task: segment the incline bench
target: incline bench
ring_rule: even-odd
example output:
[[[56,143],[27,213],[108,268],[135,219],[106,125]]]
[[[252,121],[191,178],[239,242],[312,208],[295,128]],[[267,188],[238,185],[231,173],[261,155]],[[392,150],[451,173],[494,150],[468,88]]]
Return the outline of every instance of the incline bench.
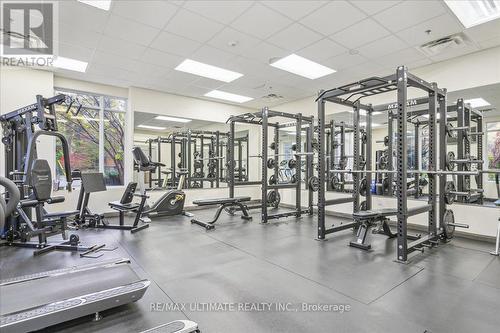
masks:
[[[192,203],[198,206],[220,205],[212,221],[206,222],[195,219],[192,219],[191,222],[199,225],[206,228],[208,231],[215,228],[214,224],[218,219],[223,209],[228,207],[232,207],[236,206],[240,208],[243,214],[240,218],[247,220],[251,220],[252,218],[248,213],[247,206],[242,202],[247,202],[252,199],[249,197],[237,197],[233,198],[218,198],[212,199],[196,200]]]
[[[382,209],[380,210],[371,210],[361,211],[353,213],[353,218],[359,225],[357,233],[357,239],[354,243],[352,240],[349,244],[350,246],[362,249],[367,250],[371,249],[371,245],[366,243],[366,237],[369,229],[374,226],[378,226],[378,228],[373,231],[373,233],[386,234],[389,238],[393,238],[397,235],[391,231],[388,222],[389,221],[388,217],[393,216],[397,214],[397,210],[393,209]]]

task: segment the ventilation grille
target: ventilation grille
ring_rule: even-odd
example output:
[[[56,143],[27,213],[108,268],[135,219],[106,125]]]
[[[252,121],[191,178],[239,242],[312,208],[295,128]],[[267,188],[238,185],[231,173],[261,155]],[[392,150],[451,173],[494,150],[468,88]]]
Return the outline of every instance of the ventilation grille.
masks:
[[[448,50],[455,49],[463,48],[469,45],[470,41],[467,38],[462,32],[458,34],[452,35],[435,40],[424,44],[418,47],[418,49],[428,56],[434,56]]]

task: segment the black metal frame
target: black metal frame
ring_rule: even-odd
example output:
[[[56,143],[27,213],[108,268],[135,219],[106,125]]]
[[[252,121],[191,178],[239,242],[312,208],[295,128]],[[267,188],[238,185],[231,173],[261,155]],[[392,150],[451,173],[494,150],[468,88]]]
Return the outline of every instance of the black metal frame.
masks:
[[[296,114],[274,111],[264,106],[261,111],[257,112],[233,116],[228,119],[230,126],[228,145],[228,177],[229,197],[234,198],[235,192],[235,186],[242,185],[261,185],[261,204],[253,207],[247,207],[247,209],[257,208],[261,208],[261,222],[266,224],[269,220],[292,216],[299,217],[303,214],[313,215],[313,192],[307,185],[307,181],[313,174],[313,151],[312,146],[314,117],[305,117],[300,113]],[[262,134],[261,155],[255,157],[261,158],[261,181],[236,181],[234,171],[235,162],[234,157],[235,123],[251,124],[261,126]],[[294,155],[296,166],[296,183],[281,184],[277,183],[272,185],[268,183],[268,171],[267,162],[269,155],[269,129],[274,128],[273,137],[274,149],[271,155],[275,161],[273,171],[274,176],[276,180],[278,179],[279,167],[278,158],[284,154],[279,154],[279,129],[294,126],[295,126],[296,134],[296,150]],[[295,209],[292,211],[279,213],[269,214],[268,209],[271,206],[277,208],[278,205],[269,202],[268,197],[268,190],[275,191],[275,196],[279,196],[279,189],[295,189],[296,196]],[[305,174],[307,178],[304,182],[305,188],[309,191],[308,204],[307,209],[303,209],[301,204],[302,178],[302,156],[306,157],[305,170]],[[295,122],[281,124],[278,122],[270,122],[269,119],[274,117],[279,117],[293,120]],[[306,136],[306,152],[303,152],[302,134],[305,130]],[[307,124],[307,128],[302,126]]]
[[[325,176],[327,171],[325,167],[325,103],[330,102],[353,107],[355,132],[354,143],[354,152],[355,158],[354,169],[358,171],[358,155],[359,137],[357,128],[359,123],[359,112],[360,108],[367,110],[367,125],[368,145],[367,150],[371,150],[371,118],[374,108],[370,105],[364,105],[359,101],[364,97],[371,96],[392,91],[397,91],[397,111],[396,115],[397,123],[396,129],[397,137],[396,143],[397,161],[396,175],[397,217],[397,261],[407,263],[409,254],[417,250],[421,251],[424,246],[435,246],[443,233],[443,221],[446,204],[441,204],[437,214],[437,189],[439,185],[442,200],[445,192],[446,175],[444,157],[437,165],[437,114],[438,104],[442,119],[446,119],[446,90],[439,89],[436,83],[429,83],[411,74],[405,66],[399,66],[394,74],[382,78],[373,77],[326,91],[321,91],[317,99],[318,107],[318,169],[319,177],[318,206],[318,240],[324,240],[327,234],[337,231],[339,227],[327,229],[325,225],[325,208],[329,205],[337,204],[341,202],[354,202],[354,212],[357,212],[359,196],[359,173],[353,173],[354,183],[354,192],[352,198],[346,198],[330,200],[325,200]],[[425,206],[408,209],[407,176],[407,123],[408,119],[407,104],[407,87],[413,87],[424,91],[428,94],[429,134],[429,192],[428,201]],[[428,212],[428,234],[416,240],[409,242],[407,226],[408,217]],[[446,153],[446,126],[446,121],[440,121],[440,151],[442,158]],[[371,172],[371,161],[367,159],[365,172],[367,180]],[[366,210],[371,210],[371,197],[367,189]],[[355,221],[352,225],[346,224],[341,229],[346,229],[356,225]],[[438,230],[438,219],[441,226]]]

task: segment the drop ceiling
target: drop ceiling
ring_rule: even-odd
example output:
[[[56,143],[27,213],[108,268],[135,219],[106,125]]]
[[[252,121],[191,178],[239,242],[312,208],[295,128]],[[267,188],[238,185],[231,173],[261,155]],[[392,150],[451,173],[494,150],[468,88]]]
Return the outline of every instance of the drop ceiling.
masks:
[[[393,72],[396,66],[403,64],[413,68],[495,46],[500,45],[500,19],[464,31],[471,42],[469,46],[429,57],[414,48],[422,43],[465,30],[442,1],[318,1],[115,1],[108,12],[74,1],[61,1],[59,7],[60,55],[89,62],[86,74],[56,69],[59,76],[124,87],[139,87],[199,98],[210,99],[202,96],[209,91],[215,89],[255,98],[242,105],[250,107],[272,106],[313,95],[319,90],[373,75],[383,75]],[[306,79],[269,66],[269,59],[286,56],[295,53],[337,70],[334,74],[315,80]],[[229,83],[212,80],[173,70],[185,57],[242,73],[243,77]]]

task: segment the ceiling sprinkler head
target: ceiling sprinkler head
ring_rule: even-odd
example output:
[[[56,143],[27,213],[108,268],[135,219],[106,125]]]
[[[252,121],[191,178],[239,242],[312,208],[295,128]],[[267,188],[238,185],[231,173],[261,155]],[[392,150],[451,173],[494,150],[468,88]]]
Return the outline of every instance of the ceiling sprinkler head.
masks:
[[[425,30],[425,33],[428,35],[430,35],[432,31],[433,30],[427,29],[429,30]]]
[[[229,41],[228,44],[229,47],[236,47],[239,43],[239,41]]]
[[[355,49],[350,49],[349,52],[350,55],[355,55],[359,54],[359,51]]]

